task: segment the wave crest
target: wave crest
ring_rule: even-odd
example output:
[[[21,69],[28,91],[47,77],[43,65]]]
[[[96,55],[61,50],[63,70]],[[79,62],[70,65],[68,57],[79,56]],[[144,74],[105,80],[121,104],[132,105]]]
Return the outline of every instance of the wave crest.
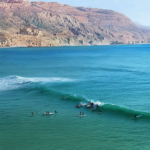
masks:
[[[9,77],[1,78],[0,79],[0,91],[3,91],[16,89],[26,85],[30,83],[40,83],[55,82],[73,82],[76,80],[68,78],[54,77],[37,77],[29,78],[17,76],[7,76]]]

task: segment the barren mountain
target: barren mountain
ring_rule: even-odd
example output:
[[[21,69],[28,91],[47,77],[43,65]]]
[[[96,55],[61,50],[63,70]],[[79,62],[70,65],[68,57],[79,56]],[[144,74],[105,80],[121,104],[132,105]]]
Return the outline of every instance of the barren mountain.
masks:
[[[0,5],[0,46],[51,46],[74,45],[83,45],[122,44],[145,43],[150,42],[150,32],[144,29],[137,26],[127,17],[125,15],[111,10],[95,9],[80,7],[73,7],[57,3],[35,2],[30,2],[27,0],[1,0]]]

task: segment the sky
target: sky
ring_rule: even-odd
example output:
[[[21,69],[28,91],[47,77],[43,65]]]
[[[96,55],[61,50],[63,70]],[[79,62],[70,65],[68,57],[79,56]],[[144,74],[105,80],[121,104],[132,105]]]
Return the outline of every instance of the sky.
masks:
[[[106,9],[114,10],[121,13],[125,14],[128,17],[134,22],[139,23],[142,25],[146,26],[150,26],[150,0],[35,0],[38,1],[53,2],[57,2],[62,4],[66,4],[72,6],[79,6],[95,8]]]

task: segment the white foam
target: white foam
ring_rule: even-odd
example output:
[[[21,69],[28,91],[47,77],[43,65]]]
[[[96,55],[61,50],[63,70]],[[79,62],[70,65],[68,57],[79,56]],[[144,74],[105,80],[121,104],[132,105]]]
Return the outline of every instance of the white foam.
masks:
[[[51,77],[42,77],[38,78],[25,78],[32,82],[71,82],[75,81],[75,80],[67,78]]]
[[[93,103],[96,104],[99,106],[103,106],[105,104],[102,102],[96,101],[98,102]]]
[[[94,102],[96,101],[91,100],[91,103],[92,101],[95,105],[102,106],[106,103],[104,103],[99,101]]]
[[[20,88],[28,84],[37,82],[41,83],[52,82],[71,82],[75,81],[75,80],[67,78],[53,77],[40,77],[28,78],[17,76],[8,76],[10,77],[0,78],[0,91],[11,90],[15,89]]]

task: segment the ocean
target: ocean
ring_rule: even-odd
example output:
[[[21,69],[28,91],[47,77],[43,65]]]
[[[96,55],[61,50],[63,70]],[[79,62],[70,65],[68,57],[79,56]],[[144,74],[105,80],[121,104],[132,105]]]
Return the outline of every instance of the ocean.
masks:
[[[150,150],[150,59],[150,45],[113,45],[111,46],[96,46],[56,47],[34,48],[10,48],[0,49],[0,150],[88,150],[96,150],[100,149],[105,150]],[[85,105],[93,101],[95,109],[84,107],[76,108],[76,105],[81,104]],[[52,115],[43,115],[46,111],[54,114]],[[80,112],[86,114],[85,118],[79,115]],[[142,115],[142,117],[136,118],[134,116]],[[58,112],[55,115],[55,110]],[[97,112],[102,111],[102,113]]]

